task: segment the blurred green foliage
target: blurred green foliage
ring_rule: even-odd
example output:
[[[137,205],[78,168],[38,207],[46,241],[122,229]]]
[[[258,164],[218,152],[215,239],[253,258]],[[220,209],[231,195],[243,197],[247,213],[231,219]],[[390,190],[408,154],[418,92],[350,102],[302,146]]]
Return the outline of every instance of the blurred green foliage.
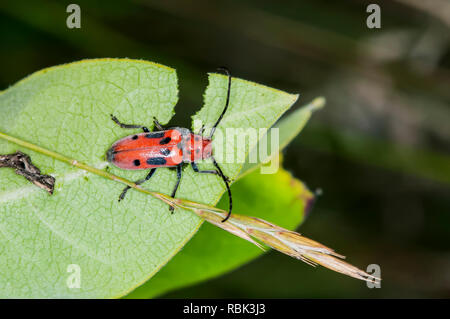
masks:
[[[351,257],[349,261],[357,265],[376,263],[381,266],[383,281],[381,289],[369,289],[362,283],[322,269],[315,270],[285,256],[272,252],[241,268],[219,278],[166,295],[174,297],[450,297],[450,253],[449,249],[450,219],[449,153],[450,149],[450,90],[450,55],[448,1],[436,0],[443,7],[421,4],[420,0],[380,1],[382,29],[369,29],[365,26],[367,1],[353,0],[334,2],[324,0],[312,1],[168,1],[146,0],[122,1],[77,1],[82,11],[82,29],[70,30],[65,27],[65,2],[45,0],[39,2],[5,1],[0,2],[0,28],[2,32],[2,48],[0,52],[0,87],[5,88],[33,71],[53,65],[91,57],[127,57],[151,60],[175,67],[179,74],[180,101],[185,111],[177,113],[172,122],[189,127],[190,117],[200,107],[206,82],[205,73],[223,65],[229,67],[234,75],[291,92],[301,92],[300,103],[324,94],[328,102],[326,110],[315,116],[303,133],[289,147],[285,155],[285,166],[311,188],[321,187],[324,193],[299,231]]]

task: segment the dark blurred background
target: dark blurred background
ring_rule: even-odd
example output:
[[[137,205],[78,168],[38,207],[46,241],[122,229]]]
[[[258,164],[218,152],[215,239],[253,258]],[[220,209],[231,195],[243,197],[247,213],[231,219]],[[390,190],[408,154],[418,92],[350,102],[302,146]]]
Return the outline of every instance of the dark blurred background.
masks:
[[[108,57],[125,57],[151,60],[176,68],[179,76],[180,96],[183,112],[178,111],[172,122],[190,127],[190,116],[202,106],[202,95],[207,83],[206,73],[224,65],[236,76],[301,95],[296,107],[321,94],[327,98],[327,107],[315,114],[301,135],[285,151],[285,167],[312,189],[320,187],[323,191],[313,211],[300,228],[300,232],[325,244],[348,256],[351,263],[361,266],[375,263],[381,266],[383,280],[381,289],[368,289],[365,284],[327,270],[312,268],[286,256],[272,252],[224,276],[168,294],[163,297],[291,297],[450,297],[450,48],[450,0],[347,1],[206,1],[135,0],[131,1],[4,1],[0,1],[0,89],[4,89],[31,73],[46,67],[87,58]],[[381,6],[381,29],[368,29],[366,6],[372,2]],[[74,2],[81,6],[81,29],[68,29],[66,7]]]

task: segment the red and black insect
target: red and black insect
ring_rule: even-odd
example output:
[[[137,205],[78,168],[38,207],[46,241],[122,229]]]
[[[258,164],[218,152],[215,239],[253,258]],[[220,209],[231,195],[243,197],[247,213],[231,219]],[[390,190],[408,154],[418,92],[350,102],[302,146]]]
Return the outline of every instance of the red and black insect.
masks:
[[[219,69],[225,71],[228,77],[228,85],[226,103],[222,113],[212,128],[209,137],[203,137],[203,127],[197,135],[186,128],[175,127],[164,129],[155,117],[154,124],[157,130],[152,132],[145,126],[121,123],[116,117],[111,114],[111,119],[121,127],[131,129],[140,128],[145,132],[128,136],[121,139],[114,143],[108,151],[106,156],[108,161],[119,168],[130,170],[136,170],[151,169],[146,177],[135,182],[139,185],[150,179],[158,168],[165,167],[176,167],[177,175],[177,180],[171,196],[175,197],[181,179],[183,166],[190,163],[194,171],[199,173],[214,174],[219,175],[223,180],[226,186],[229,197],[229,207],[228,214],[223,221],[224,222],[230,217],[232,209],[232,197],[229,185],[229,179],[223,173],[220,167],[212,155],[212,138],[217,127],[227,110],[229,104],[231,83],[231,76],[228,70],[224,68]],[[216,169],[214,170],[199,170],[196,162],[210,157]],[[130,187],[127,185],[119,197],[119,201],[123,200]],[[173,206],[169,208],[173,212]]]

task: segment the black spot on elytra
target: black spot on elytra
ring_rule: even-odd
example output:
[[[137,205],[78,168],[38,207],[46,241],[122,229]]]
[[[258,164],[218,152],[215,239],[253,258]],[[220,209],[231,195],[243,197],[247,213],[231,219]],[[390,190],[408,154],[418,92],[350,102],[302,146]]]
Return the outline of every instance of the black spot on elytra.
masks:
[[[161,148],[160,151],[161,154],[165,156],[168,156],[169,155],[171,151],[167,148]]]
[[[146,134],[145,137],[148,138],[162,138],[165,134],[165,132],[163,131],[159,132],[151,132]]]
[[[131,138],[134,140],[138,139],[138,137],[139,136],[135,135]]]
[[[195,150],[196,154],[199,154],[200,150],[201,149],[197,149]]]
[[[150,157],[152,158],[148,158],[146,162],[150,165],[165,165],[166,163],[166,159],[162,157]]]
[[[160,145],[164,145],[167,144],[171,141],[171,137],[166,137],[162,139],[161,139],[159,143]]]
[[[195,137],[195,141],[199,142],[198,141],[200,140],[199,137]]]
[[[133,162],[134,165],[136,166],[140,166],[141,164],[140,160],[139,159],[135,159]]]

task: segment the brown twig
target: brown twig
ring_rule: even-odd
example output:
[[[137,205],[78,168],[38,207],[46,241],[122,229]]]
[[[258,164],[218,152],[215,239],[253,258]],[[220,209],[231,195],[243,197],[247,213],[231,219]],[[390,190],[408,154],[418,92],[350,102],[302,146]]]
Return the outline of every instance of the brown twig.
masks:
[[[40,169],[33,165],[29,156],[19,151],[15,153],[6,155],[0,155],[0,167],[9,167],[15,169],[15,173],[24,177],[29,181],[41,188],[45,190],[50,194],[53,194],[55,181],[55,178],[51,176],[41,174]]]

